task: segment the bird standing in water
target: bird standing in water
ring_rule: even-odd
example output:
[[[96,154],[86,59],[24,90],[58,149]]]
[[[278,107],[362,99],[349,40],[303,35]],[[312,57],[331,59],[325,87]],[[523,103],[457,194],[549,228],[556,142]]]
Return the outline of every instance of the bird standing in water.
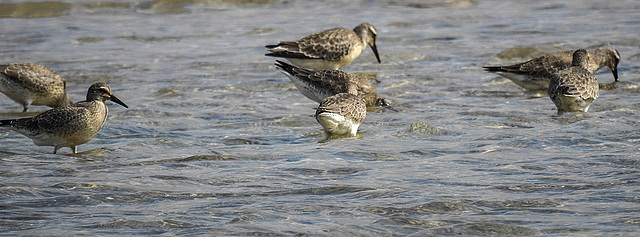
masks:
[[[0,91],[16,102],[20,103],[23,107],[23,112],[27,112],[29,105],[46,105],[54,108],[57,107],[69,105],[73,103],[66,93],[66,81],[55,72],[43,66],[29,63],[14,63],[6,65],[0,65]]]
[[[108,110],[105,101],[110,100],[127,108],[128,106],[111,93],[110,87],[105,82],[96,82],[88,90],[86,101],[81,101],[71,105],[56,108],[48,110],[34,117],[6,120],[0,120],[0,127],[8,127],[32,139],[35,145],[42,146],[54,146],[54,155],[60,148],[67,147],[72,149],[73,153],[77,153],[77,145],[83,144],[91,140],[98,132],[102,127],[108,115]]]
[[[548,91],[549,96],[556,106],[560,115],[566,112],[587,112],[590,106],[597,98],[599,94],[599,86],[596,77],[587,69],[587,65],[589,58],[587,51],[583,49],[579,49],[574,52],[571,67],[560,71],[552,76]]]
[[[378,62],[381,63],[378,53],[376,43],[377,32],[373,25],[366,23],[361,23],[352,30],[341,27],[329,29],[324,31],[312,34],[296,41],[290,41],[280,42],[277,44],[264,46],[272,53],[264,54],[267,56],[280,57],[285,58],[294,64],[300,67],[313,69],[317,70],[328,69],[336,70],[349,64],[363,52],[367,45],[371,47]]]
[[[550,82],[551,77],[559,71],[567,68],[571,66],[573,57],[574,49],[535,58],[525,62],[506,66],[488,66],[482,67],[489,72],[494,72],[510,80],[520,86],[528,90],[547,90]],[[587,51],[588,57],[586,68],[590,73],[594,73],[601,68],[606,66],[610,68],[616,82],[618,81],[618,77],[617,66],[621,59],[618,51],[614,48],[610,46],[604,46],[596,49]]]

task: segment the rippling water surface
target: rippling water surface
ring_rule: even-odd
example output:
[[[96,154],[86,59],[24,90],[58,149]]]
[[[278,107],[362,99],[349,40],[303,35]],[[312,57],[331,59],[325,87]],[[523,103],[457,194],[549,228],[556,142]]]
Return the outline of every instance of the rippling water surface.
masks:
[[[2,128],[0,134],[0,235],[237,235],[360,236],[383,235],[633,235],[640,230],[639,162],[640,128],[640,3],[636,1],[480,1],[283,1],[165,0],[147,1],[87,0],[48,2],[3,1],[0,5],[0,63],[29,62],[49,66],[67,79],[70,98],[81,101],[92,82],[106,81],[130,109],[109,102],[110,116],[95,140],[78,147],[78,155],[52,155],[53,147],[39,147],[20,134]],[[378,92],[393,101],[393,106],[369,112],[359,131],[360,138],[319,143],[323,138],[321,127],[312,117],[316,103],[303,97],[287,79],[273,68],[274,58],[265,57],[264,45],[283,40],[294,40],[314,32],[338,26],[352,28],[363,21],[377,27],[382,64],[378,64],[369,48],[344,71],[374,74]],[[556,116],[555,105],[544,95],[539,98],[496,74],[482,72],[481,65],[516,63],[544,53],[568,49],[597,47],[609,43],[621,52],[620,82],[602,91],[588,114]],[[0,94],[0,119],[24,117],[21,106]],[[611,83],[614,77],[606,67],[596,74],[600,83]],[[45,111],[46,107],[32,107],[32,112]]]

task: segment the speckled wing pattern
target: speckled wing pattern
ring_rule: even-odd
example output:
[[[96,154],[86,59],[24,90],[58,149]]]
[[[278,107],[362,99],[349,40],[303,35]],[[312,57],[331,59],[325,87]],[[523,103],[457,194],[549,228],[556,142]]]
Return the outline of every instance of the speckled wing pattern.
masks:
[[[47,93],[52,88],[59,88],[64,89],[66,81],[55,72],[43,66],[29,63],[14,63],[7,65],[0,65],[0,71],[4,74],[24,85],[31,91],[41,93]]]
[[[360,96],[365,100],[366,104],[370,104],[372,107],[377,101],[377,95],[376,90],[372,83],[366,79],[352,74],[337,70],[319,70],[307,77],[312,81],[320,86],[329,87],[332,94],[347,93],[355,94],[351,90],[355,89],[356,95]]]
[[[60,137],[68,137],[79,131],[96,131],[91,136],[95,135],[102,125],[96,127],[94,123],[90,123],[96,119],[88,117],[93,113],[88,108],[81,106],[69,106],[67,107],[60,107],[46,111],[34,117],[13,120],[11,126],[17,129],[21,133],[29,137],[34,136],[40,133],[45,133]]]
[[[337,61],[349,54],[350,50],[354,47],[354,42],[359,42],[362,40],[351,30],[343,27],[339,27],[312,34],[294,42],[280,42],[276,45],[267,45],[271,52],[266,56],[272,56],[290,58],[313,59],[323,59],[331,61]]]
[[[569,50],[538,57],[525,62],[506,66],[485,66],[484,69],[491,72],[506,72],[515,74],[528,75],[535,77],[549,78],[556,72],[570,67],[574,50]],[[618,81],[617,66],[620,60],[619,52],[614,48],[610,46],[606,46],[588,51],[589,59],[585,67],[589,72],[594,73],[599,69],[606,66],[611,69],[616,81]]]
[[[342,115],[347,118],[351,119],[357,123],[361,123],[365,119],[366,115],[366,106],[363,100],[359,97],[355,95],[346,93],[341,93],[334,96],[330,97],[324,100],[318,107],[316,111],[316,116],[322,113],[333,113]]]
[[[325,88],[329,93],[334,95],[340,93],[348,93],[348,85],[352,83],[353,80],[352,75],[348,74],[348,73],[336,70],[319,70],[307,75],[306,77],[311,84],[320,88]]]
[[[281,69],[307,83],[318,90],[329,96],[341,93],[353,93],[349,91],[350,87],[355,87],[356,93],[364,99],[369,107],[377,104],[378,96],[375,87],[370,81],[365,78],[338,70],[313,70],[297,67],[278,60],[276,66]]]
[[[517,74],[523,74],[540,77],[545,77],[550,78],[554,73],[567,68],[571,65],[572,55],[573,51],[566,51],[558,53],[547,55],[532,59],[528,61],[521,63],[511,65],[507,66],[488,66],[484,68],[492,72],[507,72]]]
[[[599,86],[596,77],[587,70],[579,67],[574,67],[559,72],[553,76],[551,82],[549,90],[552,96],[560,94],[573,97],[579,97],[584,100],[592,99],[595,100],[599,95]]]

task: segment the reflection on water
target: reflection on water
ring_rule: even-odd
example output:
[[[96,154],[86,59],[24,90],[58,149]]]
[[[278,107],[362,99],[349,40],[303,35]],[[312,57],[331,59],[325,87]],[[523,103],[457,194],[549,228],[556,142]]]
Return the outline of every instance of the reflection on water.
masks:
[[[362,236],[393,235],[634,235],[638,230],[638,154],[640,45],[638,12],[640,4],[632,1],[586,2],[577,5],[572,1],[338,1],[112,0],[86,0],[82,1],[0,2],[2,63],[29,62],[49,66],[67,80],[68,94],[75,102],[84,98],[88,84],[105,80],[131,108],[124,110],[110,104],[109,118],[95,139],[78,147],[78,155],[52,155],[48,147],[38,147],[22,135],[0,128],[0,228],[5,235],[265,235]],[[368,51],[342,70],[364,76],[373,81],[379,94],[394,102],[391,106],[369,110],[356,139],[321,141],[325,135],[313,116],[317,104],[301,95],[288,79],[274,69],[274,60],[264,56],[266,44],[299,38],[313,32],[338,26],[348,27],[367,21],[379,30],[378,44],[382,65]],[[500,76],[482,71],[484,65],[518,62],[547,53],[570,49],[594,47],[609,43],[621,52],[620,81],[615,84],[608,68],[596,73],[601,85],[600,96],[587,114],[556,116],[555,107],[546,94],[527,92]],[[48,108],[35,106],[29,113],[19,113],[21,106],[0,94],[0,119],[32,116]]]

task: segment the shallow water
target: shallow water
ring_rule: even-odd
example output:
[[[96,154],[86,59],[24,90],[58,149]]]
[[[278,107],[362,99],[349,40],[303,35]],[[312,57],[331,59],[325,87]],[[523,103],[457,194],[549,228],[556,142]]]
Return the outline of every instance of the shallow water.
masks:
[[[592,1],[576,5],[573,1],[210,1],[157,0],[153,1],[85,1],[28,3],[4,2],[0,12],[1,63],[26,62],[41,64],[58,71],[68,82],[68,94],[76,101],[84,98],[87,88],[96,80],[110,83],[113,93],[130,106],[129,110],[110,102],[110,115],[103,129],[91,142],[78,146],[78,155],[52,155],[53,147],[38,147],[22,135],[0,129],[0,235],[262,235],[360,236],[383,235],[634,235],[640,228],[639,144],[640,3],[636,1]],[[376,25],[382,64],[378,64],[369,48],[343,71],[376,74],[378,92],[394,102],[392,106],[368,114],[358,133],[362,138],[319,143],[324,135],[312,115],[317,104],[301,95],[285,76],[273,69],[274,58],[264,57],[264,45],[293,39],[336,26],[352,27],[366,21]],[[621,52],[620,83],[602,92],[587,114],[557,116],[553,103],[544,95],[539,98],[496,74],[483,72],[480,66],[518,62],[545,52],[598,46],[609,43]],[[1,119],[22,117],[21,106],[0,94]],[[601,84],[613,82],[612,75],[606,67],[596,74]],[[45,111],[46,107],[32,107],[31,111]]]

